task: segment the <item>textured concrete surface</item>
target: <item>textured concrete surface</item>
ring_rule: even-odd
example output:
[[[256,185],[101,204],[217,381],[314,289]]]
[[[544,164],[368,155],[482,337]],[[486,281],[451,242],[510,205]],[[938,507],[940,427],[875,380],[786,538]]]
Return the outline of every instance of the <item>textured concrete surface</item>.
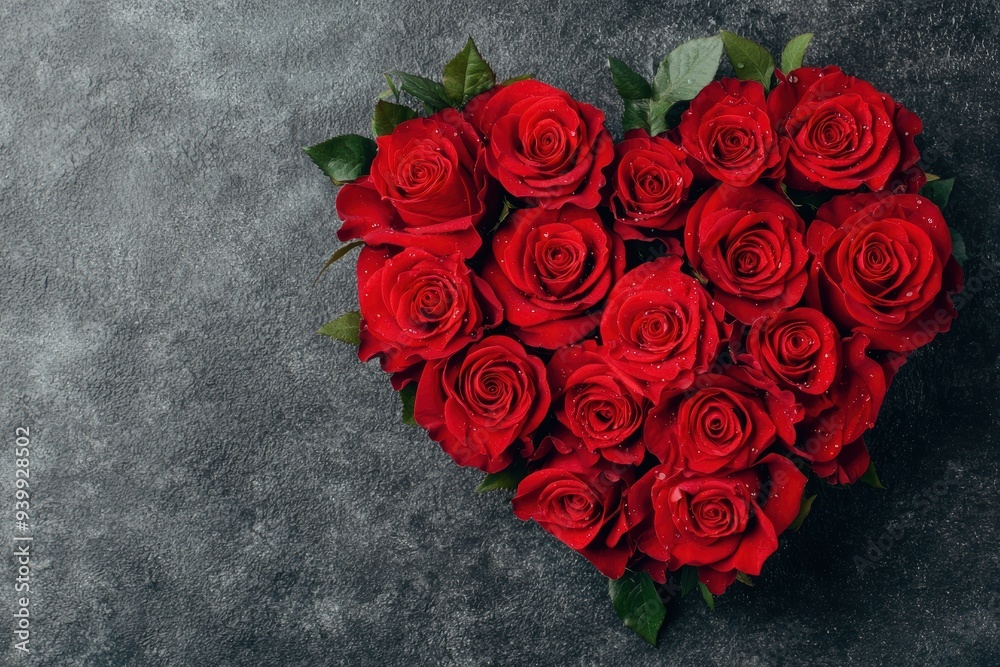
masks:
[[[1000,179],[997,5],[987,1],[780,2],[750,6],[717,0],[631,4],[594,0],[530,3],[361,0],[291,2],[166,0],[10,1],[0,4],[0,300],[0,410],[4,432],[0,461],[0,528],[6,548],[0,581],[0,664],[81,665],[670,664],[997,664],[1000,660],[998,379],[1000,254],[997,206]],[[331,187],[298,149],[337,133],[365,131],[382,70],[397,68],[434,75],[471,33],[502,75],[529,71],[606,109],[617,133],[618,106],[603,60],[612,53],[636,65],[723,26],[779,49],[788,37],[809,30],[818,34],[806,62],[840,64],[904,101],[924,118],[932,170],[960,176],[949,215],[968,243],[973,292],[953,332],[923,351],[902,372],[870,444],[888,490],[828,491],[751,590],[737,586],[712,612],[693,599],[672,611],[659,650],[648,647],[616,620],[600,575],[537,528],[514,520],[503,496],[473,494],[479,475],[457,467],[418,431],[398,424],[398,402],[377,367],[358,364],[351,351],[312,334],[318,325],[355,305],[351,262],[336,265],[315,289],[310,283],[336,242]],[[33,555],[31,655],[12,651],[14,428],[30,427]]]

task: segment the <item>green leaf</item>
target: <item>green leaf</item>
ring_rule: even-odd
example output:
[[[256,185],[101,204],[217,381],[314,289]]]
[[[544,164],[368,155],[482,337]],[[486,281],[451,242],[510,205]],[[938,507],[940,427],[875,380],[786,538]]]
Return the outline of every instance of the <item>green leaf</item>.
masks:
[[[623,130],[627,132],[632,129],[642,129],[649,133],[651,129],[649,120],[650,110],[650,100],[647,99],[635,100],[624,99],[624,109],[622,118]]]
[[[500,226],[510,215],[516,209],[513,203],[504,197],[502,206],[496,226],[490,231],[495,232]]]
[[[708,282],[708,278],[696,270],[690,269],[693,277],[704,286],[707,286]]]
[[[457,55],[445,66],[442,79],[444,90],[455,106],[462,106],[471,98],[480,93],[484,92],[494,86],[496,82],[495,74],[489,64],[484,60],[470,37],[462,51]]]
[[[400,89],[423,103],[429,114],[454,106],[442,84],[427,78],[396,71],[391,74],[400,80]]]
[[[318,333],[336,340],[356,346],[360,345],[360,315],[357,311],[347,313],[324,325],[318,330]]]
[[[693,99],[701,90],[713,80],[718,69],[723,49],[722,37],[713,36],[689,41],[677,47],[661,63],[654,77],[652,87],[653,99],[666,104],[668,107],[674,103]]]
[[[813,33],[804,33],[792,38],[785,47],[781,56],[781,71],[786,74],[802,66],[804,54],[813,37]]]
[[[952,240],[952,253],[959,265],[963,267],[968,259],[966,247],[963,237],[957,230],[949,228]]]
[[[392,101],[398,104],[400,100],[400,91],[388,73],[383,73],[383,76],[387,83],[388,89],[379,94],[378,99],[388,100],[392,97]]]
[[[657,637],[666,615],[666,610],[653,581],[648,574],[627,571],[622,577],[616,580],[609,580],[609,593],[618,616],[627,626],[637,633],[653,646],[657,644]]]
[[[644,100],[650,98],[652,94],[652,89],[650,84],[644,77],[637,73],[622,61],[610,56],[608,60],[613,82],[623,100]]]
[[[886,488],[881,482],[878,476],[873,462],[870,462],[868,469],[867,468],[866,472],[857,480],[871,487],[879,489],[884,489]]]
[[[667,111],[664,118],[666,131],[678,127],[681,121],[683,114],[689,107],[690,103],[686,101],[682,101],[671,105]]]
[[[670,123],[668,119],[668,114],[677,106],[668,102],[659,100],[650,100],[649,122],[651,135],[657,135],[667,131],[670,127]]]
[[[737,572],[736,580],[745,585],[749,587],[754,587],[754,584],[752,580],[749,575],[743,572]]]
[[[775,67],[774,59],[768,51],[756,43],[728,31],[722,30],[721,36],[727,56],[738,78],[745,81],[759,81],[764,87],[766,91],[770,89],[773,74]]]
[[[364,245],[363,241],[358,240],[347,244],[339,248],[335,251],[319,273],[314,281],[313,285],[314,287],[320,278],[330,266],[342,258],[354,248]]]
[[[487,474],[476,489],[477,494],[496,490],[515,490],[522,479],[526,476],[527,472],[523,463],[514,462],[502,471],[495,473]]]
[[[698,586],[699,581],[698,574],[698,568],[694,566],[684,566],[681,571],[680,586],[681,584],[681,596],[684,597]]]
[[[795,190],[788,188],[783,182],[781,186],[785,194],[794,205],[799,208],[806,207],[810,208],[815,211],[832,198],[835,193],[831,191],[812,192]]]
[[[802,499],[799,512],[794,521],[790,524],[788,529],[793,532],[794,532],[800,529],[804,521],[810,512],[813,502],[817,499],[817,494],[810,497]]]
[[[504,198],[500,215],[499,214],[497,228],[506,219],[515,208],[511,202],[508,199]]]
[[[637,128],[642,129],[655,136],[668,130],[679,122],[680,113],[673,113],[679,103],[693,99],[714,77],[718,69],[723,48],[722,37],[715,36],[690,41],[674,49],[660,64],[651,84],[619,59],[609,58],[609,65],[616,88],[624,101],[623,126],[626,131]]]
[[[493,235],[516,208],[516,206],[508,199],[504,196],[500,213],[496,222],[486,233],[485,236],[489,237]]]
[[[415,399],[417,387],[415,383],[410,383],[402,388],[398,393],[402,404],[402,418],[401,420],[403,424],[417,426],[414,416],[414,411]]]
[[[714,597],[705,584],[699,581],[698,585],[703,599],[710,609],[714,610],[715,608]]]
[[[376,136],[390,135],[397,125],[417,117],[417,113],[412,109],[408,107],[383,100],[379,100],[376,104],[373,116],[372,126],[373,132]]]
[[[338,185],[343,183],[352,181],[368,173],[370,165],[376,154],[377,146],[371,139],[355,134],[347,134],[332,138],[324,142],[304,149],[307,154],[317,166]]]
[[[931,200],[937,207],[943,211],[948,204],[955,180],[955,177],[945,179],[939,179],[928,182],[921,188],[920,194],[925,197]]]
[[[500,82],[500,85],[507,85],[521,81],[534,79],[534,74],[529,73],[519,75],[510,77]]]
[[[401,92],[395,84],[391,77],[386,72],[383,75],[387,83],[389,89],[395,98],[398,103]]]

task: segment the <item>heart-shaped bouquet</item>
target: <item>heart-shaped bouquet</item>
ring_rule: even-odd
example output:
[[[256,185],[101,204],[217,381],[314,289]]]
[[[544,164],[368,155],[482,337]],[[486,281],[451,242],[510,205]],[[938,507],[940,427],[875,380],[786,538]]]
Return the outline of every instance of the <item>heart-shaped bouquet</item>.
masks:
[[[488,473],[479,490],[512,489],[514,515],[533,520],[608,576],[615,609],[626,623],[653,643],[664,617],[663,594],[699,589],[709,603],[737,579],[748,584],[778,547],[780,535],[801,525],[815,496],[805,493],[808,472],[830,484],[879,483],[862,436],[873,426],[892,379],[909,354],[950,328],[963,278],[942,211],[953,183],[924,172],[915,138],[923,130],[920,119],[888,95],[834,66],[802,67],[809,34],[791,39],[778,66],[766,49],[731,32],[682,44],[666,57],[651,80],[610,58],[611,79],[624,101],[624,139],[614,142],[601,111],[527,75],[499,82],[471,40],[445,67],[440,81],[393,71],[374,109],[373,139],[348,133],[309,148],[308,154],[338,186],[341,247],[326,266],[362,244],[357,266],[359,309],[325,325],[319,332],[358,345],[360,360],[378,359],[402,397],[404,420],[421,425],[455,462]],[[724,51],[736,76],[715,78]],[[419,101],[425,116],[402,103]]]

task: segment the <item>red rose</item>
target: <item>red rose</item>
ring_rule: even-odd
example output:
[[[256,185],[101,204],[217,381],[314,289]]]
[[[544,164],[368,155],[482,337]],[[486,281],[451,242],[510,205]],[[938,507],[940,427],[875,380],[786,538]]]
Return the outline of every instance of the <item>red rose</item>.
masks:
[[[913,138],[923,130],[919,118],[865,81],[845,74],[836,65],[823,68],[800,68],[779,77],[779,83],[768,97],[768,109],[780,136],[788,146],[785,181],[790,187],[806,190],[834,189],[848,190],[866,186],[873,191],[903,187],[910,191],[918,191],[925,181],[924,173],[915,166],[920,157]]]
[[[713,287],[713,296],[729,313],[746,324],[795,304],[800,300],[806,288],[808,256],[804,241],[805,225],[792,204],[784,197],[771,189],[758,184],[743,189],[721,184],[712,188],[699,198],[689,213],[685,228],[685,246],[688,259],[693,269],[706,277]]]
[[[707,474],[723,474],[751,467],[778,438],[789,444],[795,440],[794,422],[801,416],[794,406],[794,397],[789,393],[782,393],[769,381],[754,380],[747,369],[732,366],[723,374],[708,374],[697,377],[697,389],[666,396],[649,413],[644,428],[644,442],[648,450],[671,470],[682,469],[690,473]]]
[[[929,342],[938,333],[947,331],[956,314],[949,295],[961,290],[962,272],[953,256],[950,232],[940,210],[927,198],[915,195],[850,194],[836,197],[820,208],[807,236],[808,247],[815,257],[809,299],[810,305],[820,308],[842,327],[863,333],[869,338],[873,349],[909,352]]]
[[[759,178],[779,176],[782,157],[777,135],[773,130],[767,110],[764,87],[758,82],[724,78],[708,85],[693,99],[688,110],[683,113],[679,129],[683,148],[711,177],[733,186],[748,186]]]
[[[612,579],[621,578],[633,550],[626,535],[627,529],[623,507],[623,495],[632,479],[632,469],[622,466],[614,466],[602,460],[591,467],[572,455],[556,455],[543,468],[530,474],[519,483],[516,494],[512,501],[513,512],[521,520],[533,519],[545,530],[589,560],[606,576]]]
[[[463,115],[475,128],[482,128],[482,115],[488,102],[508,84],[497,84],[484,92],[475,96],[466,103],[462,110]]]
[[[511,446],[519,442],[527,449],[531,449],[531,435],[547,415],[550,399],[544,363],[538,358],[528,354],[519,343],[505,336],[490,336],[448,359],[424,366],[417,388],[414,417],[459,465],[476,467],[489,473],[499,472],[512,461]]]
[[[438,257],[418,248],[406,249],[393,256],[365,247],[359,257],[357,270],[361,318],[359,357],[363,362],[379,355],[383,370],[393,373],[405,371],[424,361],[448,358],[470,343],[481,338],[485,330],[499,325],[502,319],[502,308],[488,284],[470,271],[458,254]]]
[[[724,476],[688,477],[655,467],[631,487],[627,499],[627,513],[629,526],[637,536],[638,548],[651,558],[665,563],[671,571],[686,565],[698,566],[700,579],[714,595],[721,594],[736,578],[738,572],[759,576],[764,562],[778,547],[778,537],[794,520],[798,514],[806,479],[790,460],[777,454],[764,456],[756,467]]]
[[[621,277],[625,264],[624,245],[620,237],[606,229],[596,211],[567,206],[554,212],[536,208],[516,210],[495,235],[492,244],[492,257],[483,270],[483,278],[489,282],[503,305],[507,319],[521,341],[530,346],[553,349],[579,341],[596,327],[599,316],[588,312],[602,301],[613,283]]]
[[[490,185],[482,143],[474,128],[455,109],[446,109],[426,118],[418,118],[401,123],[389,134],[377,138],[378,151],[372,163],[370,175],[342,188],[337,198],[337,211],[343,222],[337,236],[343,241],[358,237],[370,245],[385,245],[422,248],[439,255],[457,252],[467,258],[472,257],[482,244],[476,226],[490,212]]]
[[[683,223],[683,217],[676,215],[677,210],[686,199],[693,179],[693,173],[686,163],[686,155],[676,144],[664,138],[649,136],[645,131],[637,129],[627,132],[624,140],[616,145],[608,206],[615,217],[614,230],[628,240],[654,240],[646,233],[651,230],[665,231],[679,228]]]
[[[511,195],[547,209],[556,209],[568,203],[594,209],[600,202],[599,192],[605,181],[602,171],[613,159],[612,139],[604,126],[604,114],[589,104],[578,102],[564,91],[534,80],[525,80],[501,87],[473,117],[488,142],[487,163],[490,172]]]
[[[816,474],[832,483],[845,484],[853,483],[867,470],[870,460],[862,435],[874,425],[888,388],[889,380],[884,369],[879,363],[867,356],[869,341],[863,334],[856,334],[843,341],[842,361],[837,379],[828,390],[817,396],[803,396],[806,416],[798,426],[798,437],[791,451],[810,461]]]
[[[722,310],[695,279],[681,272],[682,261],[675,257],[664,257],[641,265],[626,274],[613,288],[601,319],[601,338],[611,360],[629,375],[649,383],[647,392],[654,402],[664,388],[684,388],[693,382],[696,374],[706,372],[714,361],[725,335]]]
[[[587,451],[599,454],[612,462],[638,465],[643,460],[644,450],[640,437],[646,404],[642,387],[632,378],[615,367],[608,356],[606,348],[599,346],[595,341],[587,340],[581,344],[557,350],[548,364],[547,372],[553,395],[553,404],[556,417],[581,443]]]
[[[810,308],[797,308],[756,320],[750,328],[746,341],[746,350],[751,362],[778,385],[812,395],[821,394],[827,390],[837,377],[841,361],[840,336],[835,326],[821,311]]]

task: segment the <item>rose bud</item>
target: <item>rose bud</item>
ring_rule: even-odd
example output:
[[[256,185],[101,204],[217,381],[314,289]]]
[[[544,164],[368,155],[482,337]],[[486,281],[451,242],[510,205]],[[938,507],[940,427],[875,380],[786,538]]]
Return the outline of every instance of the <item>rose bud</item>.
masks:
[[[413,378],[413,368],[426,361],[448,358],[470,343],[480,339],[486,330],[498,326],[502,319],[502,308],[489,285],[467,268],[459,254],[439,258],[420,248],[409,248],[389,257],[387,252],[365,247],[359,257],[357,271],[361,319],[359,357],[363,362],[379,356],[384,371],[397,374],[393,384],[398,388]]]
[[[679,129],[683,148],[710,177],[727,184],[740,187],[751,185],[760,178],[779,177],[783,160],[777,135],[773,130],[767,111],[764,87],[758,81],[742,81],[729,77],[709,84],[693,99],[689,108],[683,113]]]
[[[626,535],[627,527],[623,510],[623,495],[632,479],[634,469],[629,466],[613,465],[601,460],[594,465],[589,465],[573,454],[553,456],[542,469],[533,472],[520,482],[512,502],[514,514],[522,521],[532,519],[545,530],[590,561],[608,578],[617,579],[623,575],[633,550]]]
[[[495,235],[492,244],[492,255],[482,272],[504,307],[506,317],[520,340],[529,346],[553,349],[579,341],[597,327],[599,316],[588,312],[603,301],[613,283],[621,277],[625,264],[625,249],[621,238],[606,229],[597,212],[572,206],[553,211],[536,208],[516,210]]]
[[[611,162],[614,154],[611,136],[604,126],[604,113],[592,106],[575,100],[566,92],[534,80],[524,80],[502,87],[474,114],[474,121],[487,141],[487,165],[490,172],[512,196],[522,199],[530,205],[553,210],[570,203],[591,210],[600,204],[600,190],[606,181],[602,172]]]
[[[481,246],[481,238],[476,228],[484,217],[493,213],[490,185],[482,142],[474,128],[455,109],[445,109],[427,118],[417,118],[399,124],[392,133],[377,138],[378,151],[371,165],[371,175],[343,186],[337,198],[337,212],[344,222],[337,235],[342,241],[357,238],[372,246],[418,247],[439,255],[458,253],[470,259]]]
[[[949,296],[961,290],[962,272],[953,256],[950,232],[938,207],[925,197],[917,195],[851,194],[836,197],[819,209],[807,235],[807,243],[814,256],[809,304],[824,311],[842,328],[863,333],[871,340],[871,349],[909,352],[930,342],[937,333],[947,332],[957,313]]]
[[[713,289],[713,297],[738,320],[749,324],[757,319],[794,305],[800,300],[806,288],[808,256],[804,241],[805,225],[792,204],[784,197],[771,189],[758,184],[743,189],[721,184],[710,189],[698,199],[688,214],[685,230],[685,246],[688,259],[693,269],[707,278]]]
[[[768,109],[782,142],[786,144],[788,152],[785,182],[792,188],[814,191],[823,189],[850,190],[865,186],[874,191],[901,188],[909,192],[917,192],[927,179],[916,165],[920,157],[913,138],[923,130],[920,118],[865,81],[845,74],[836,65],[823,68],[799,68],[785,75],[778,73],[779,83],[768,96]]]
[[[429,431],[431,437],[460,465],[475,467],[489,473],[499,472],[512,461],[512,446],[519,443],[526,449],[532,449],[531,436],[547,415],[550,399],[544,362],[528,353],[518,342],[505,336],[490,336],[448,359],[426,364],[418,382],[414,412],[416,422]]]
[[[649,136],[645,131],[637,129],[626,133],[624,140],[616,145],[608,204],[614,216],[614,228],[625,240],[654,240],[656,233],[676,229],[683,226],[684,218],[676,213],[686,199],[693,179],[693,173],[686,163],[686,155],[676,144],[664,138]]]
[[[557,418],[582,444],[587,451],[597,453],[612,462],[638,465],[643,460],[644,450],[640,436],[646,405],[642,387],[637,381],[613,366],[605,348],[588,339],[581,344],[557,350],[548,364],[547,372],[553,396],[554,411]]]

